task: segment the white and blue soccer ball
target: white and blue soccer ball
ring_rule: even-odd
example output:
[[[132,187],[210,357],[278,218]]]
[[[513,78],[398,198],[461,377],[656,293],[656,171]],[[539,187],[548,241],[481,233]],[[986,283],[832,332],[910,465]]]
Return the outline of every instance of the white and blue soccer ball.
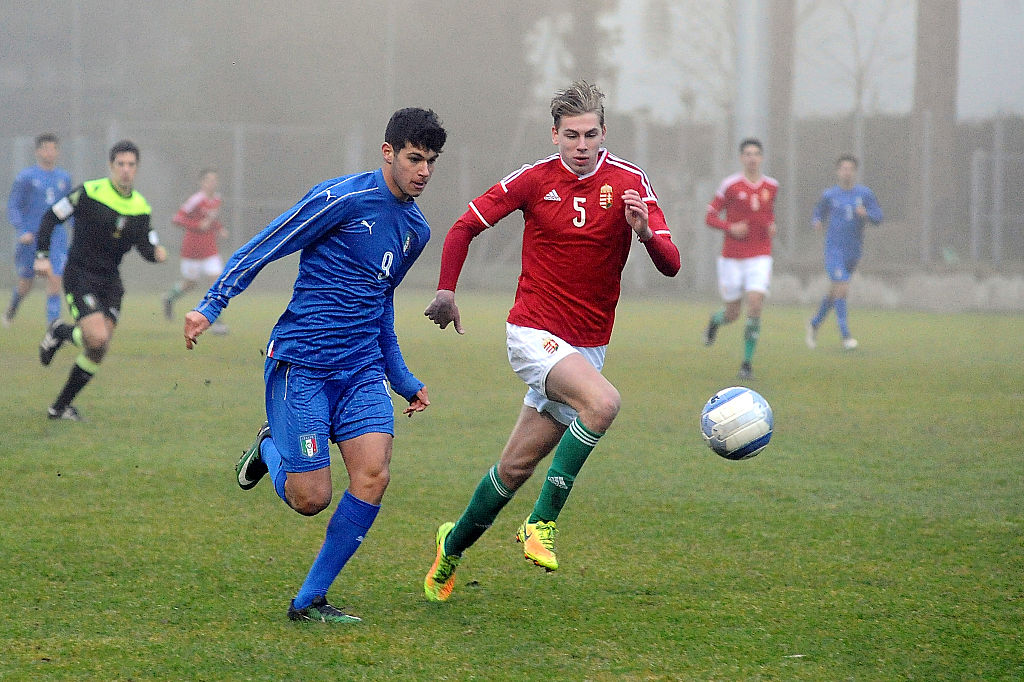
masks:
[[[701,421],[701,430],[706,443],[717,454],[729,460],[742,460],[754,457],[767,446],[772,436],[774,421],[772,408],[760,394],[747,387],[737,386],[723,389],[710,398],[702,410]]]

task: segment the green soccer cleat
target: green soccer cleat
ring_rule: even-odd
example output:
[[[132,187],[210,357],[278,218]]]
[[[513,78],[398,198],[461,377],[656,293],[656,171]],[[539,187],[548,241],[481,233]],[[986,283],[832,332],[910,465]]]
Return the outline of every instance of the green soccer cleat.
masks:
[[[435,560],[424,580],[424,589],[427,599],[431,601],[445,601],[450,597],[454,587],[456,569],[462,557],[455,555],[445,555],[444,550],[444,543],[455,524],[451,522],[446,522],[439,527],[436,533],[436,555]]]
[[[288,611],[288,618],[293,621],[336,623],[348,624],[362,622],[361,618],[347,613],[335,607],[327,602],[325,597],[321,596],[315,598],[309,606],[298,610],[294,605],[294,599],[290,604]]]
[[[526,520],[519,528],[516,535],[516,541],[523,544],[524,555],[525,559],[533,561],[536,565],[541,566],[550,571],[558,570],[558,562],[554,550],[554,537],[557,532],[555,522],[538,521],[537,523],[530,523]]]
[[[260,456],[260,445],[265,439],[270,437],[269,422],[264,422],[259,431],[254,443],[243,453],[235,468],[238,485],[244,490],[249,490],[256,486],[263,476],[269,472],[267,466]]]

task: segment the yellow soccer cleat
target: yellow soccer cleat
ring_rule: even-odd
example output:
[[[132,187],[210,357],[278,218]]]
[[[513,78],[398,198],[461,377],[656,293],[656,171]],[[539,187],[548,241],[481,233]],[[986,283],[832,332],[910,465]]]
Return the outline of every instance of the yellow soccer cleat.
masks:
[[[440,602],[448,599],[453,591],[455,582],[455,572],[458,565],[461,560],[461,556],[444,554],[444,543],[446,538],[455,524],[451,522],[446,522],[439,527],[436,534],[436,558],[424,580],[424,591],[428,600]]]
[[[554,537],[557,531],[555,522],[538,521],[537,523],[530,523],[526,520],[519,528],[516,535],[516,541],[523,543],[524,557],[552,572],[558,569],[558,563],[557,558],[554,552]]]

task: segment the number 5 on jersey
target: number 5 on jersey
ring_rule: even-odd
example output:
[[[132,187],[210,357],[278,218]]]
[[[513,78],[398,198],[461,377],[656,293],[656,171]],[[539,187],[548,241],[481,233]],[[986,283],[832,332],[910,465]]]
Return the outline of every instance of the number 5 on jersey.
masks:
[[[586,201],[586,197],[573,197],[573,204],[574,208],[578,214],[573,220],[573,224],[577,227],[583,227],[586,223],[586,211],[584,205]]]

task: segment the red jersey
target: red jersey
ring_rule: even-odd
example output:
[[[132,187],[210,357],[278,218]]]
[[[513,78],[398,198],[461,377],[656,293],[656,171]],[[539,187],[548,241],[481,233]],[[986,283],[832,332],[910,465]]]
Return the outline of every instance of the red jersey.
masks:
[[[758,183],[752,183],[740,172],[724,179],[707,208],[706,221],[708,226],[726,231],[721,255],[728,258],[746,258],[763,255],[771,255],[772,241],[767,229],[774,221],[774,203],[778,190],[778,182],[773,178],[763,175]],[[728,232],[729,223],[748,221],[749,231],[745,239],[737,239]],[[725,220],[719,216],[724,208]]]
[[[470,240],[517,209],[524,214],[522,265],[515,300],[507,319],[512,324],[551,331],[575,346],[588,347],[606,345],[610,339],[620,288],[621,273],[625,265],[634,233],[626,219],[622,195],[627,188],[636,190],[649,207],[649,225],[655,235],[644,244],[659,271],[671,277],[680,267],[679,256],[649,180],[640,168],[601,149],[595,170],[585,176],[577,176],[557,154],[516,170],[475,200],[449,231],[443,248],[439,289],[454,290],[468,251]]]
[[[211,221],[208,230],[202,230],[201,226],[210,215],[215,215],[223,202],[219,194],[209,197],[202,192],[196,192],[181,206],[171,221],[185,229],[181,249],[181,257],[192,259],[203,259],[218,254],[217,237],[222,228],[220,221],[215,218]]]

